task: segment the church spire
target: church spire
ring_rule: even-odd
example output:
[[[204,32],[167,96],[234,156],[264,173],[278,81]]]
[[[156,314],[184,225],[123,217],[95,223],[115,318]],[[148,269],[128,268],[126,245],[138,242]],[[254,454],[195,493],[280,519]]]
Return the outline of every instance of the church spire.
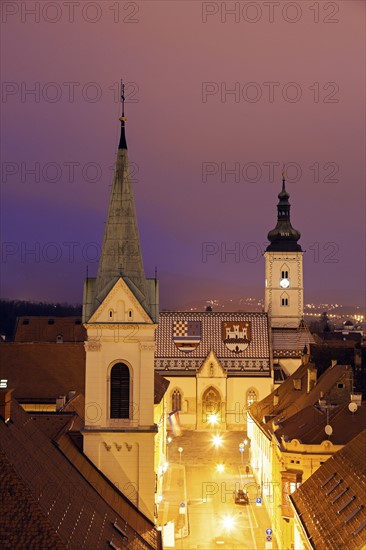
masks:
[[[275,228],[268,233],[268,239],[270,243],[266,250],[269,251],[301,251],[301,246],[296,242],[300,239],[301,233],[292,227],[290,219],[290,210],[291,206],[289,202],[289,195],[286,189],[285,173],[283,171],[282,176],[282,190],[278,195],[279,201],[277,207],[277,224]]]
[[[113,182],[110,198],[109,208],[105,225],[104,238],[98,270],[95,289],[94,312],[118,280],[121,276],[142,306],[148,311],[147,294],[147,287],[144,270],[139,237],[136,213],[132,188],[125,131],[124,94],[124,86],[121,81],[121,100],[122,104],[121,131]]]

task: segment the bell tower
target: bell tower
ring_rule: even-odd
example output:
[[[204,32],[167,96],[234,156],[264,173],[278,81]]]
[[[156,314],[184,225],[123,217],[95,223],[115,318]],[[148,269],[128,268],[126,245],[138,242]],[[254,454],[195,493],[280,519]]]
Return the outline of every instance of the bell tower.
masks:
[[[84,454],[152,521],[156,512],[155,503],[154,449],[157,426],[154,422],[154,333],[157,326],[158,306],[158,294],[157,279],[147,280],[144,272],[129,165],[125,131],[124,100],[124,88],[122,84],[122,101],[121,132],[98,272],[95,279],[87,278],[84,286],[83,321],[87,331],[86,350]]]
[[[300,232],[292,227],[290,219],[290,210],[289,195],[286,190],[284,173],[283,175],[282,190],[278,195],[279,201],[277,207],[277,226],[268,233],[269,244],[265,253],[265,311],[269,316],[272,327],[297,328],[303,316],[303,252],[298,242],[301,236]]]

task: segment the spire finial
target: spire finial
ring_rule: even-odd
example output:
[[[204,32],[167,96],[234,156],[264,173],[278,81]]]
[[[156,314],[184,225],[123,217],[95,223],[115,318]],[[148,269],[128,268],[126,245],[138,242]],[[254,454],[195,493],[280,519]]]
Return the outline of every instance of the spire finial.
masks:
[[[124,93],[125,87],[123,83],[123,81],[121,78],[121,95],[122,111],[122,117],[124,117],[124,106],[125,98]]]
[[[284,167],[283,166],[282,175],[282,191],[285,191],[285,179],[286,175]]]
[[[127,149],[127,145],[125,135],[125,122],[127,119],[125,116],[124,108],[125,98],[124,92],[125,90],[125,86],[122,79],[121,80],[121,95],[122,111],[122,115],[119,119],[121,122],[121,133],[119,145],[119,149]]]

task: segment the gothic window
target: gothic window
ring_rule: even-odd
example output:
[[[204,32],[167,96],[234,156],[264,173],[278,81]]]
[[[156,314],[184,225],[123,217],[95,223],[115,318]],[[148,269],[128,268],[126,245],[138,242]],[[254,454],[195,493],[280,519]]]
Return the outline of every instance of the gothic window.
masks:
[[[258,397],[258,394],[256,390],[254,389],[250,389],[247,391],[246,398],[247,407],[250,407],[253,403],[257,401]]]
[[[111,368],[110,383],[110,418],[116,418],[127,419],[129,418],[130,404],[130,375],[129,368],[124,363],[117,363]]]
[[[182,402],[182,396],[181,392],[177,389],[175,389],[172,393],[171,400],[172,398],[172,404],[171,402],[172,408],[171,406],[172,411],[176,411],[176,410],[180,411],[182,407],[181,408]]]
[[[216,389],[211,386],[204,392],[203,397],[203,406],[206,413],[212,413],[214,414],[220,412],[221,403],[221,399],[219,393]]]

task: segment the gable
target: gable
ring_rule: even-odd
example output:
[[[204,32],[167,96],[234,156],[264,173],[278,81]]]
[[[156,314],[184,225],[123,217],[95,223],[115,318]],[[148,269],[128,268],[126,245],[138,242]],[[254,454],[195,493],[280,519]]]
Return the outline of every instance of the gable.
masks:
[[[124,279],[121,277],[116,282],[103,301],[92,315],[87,323],[146,323],[153,324],[152,320],[135,296]]]
[[[209,354],[200,368],[197,373],[197,378],[226,378],[226,373],[217,359],[213,351],[209,353]]]

